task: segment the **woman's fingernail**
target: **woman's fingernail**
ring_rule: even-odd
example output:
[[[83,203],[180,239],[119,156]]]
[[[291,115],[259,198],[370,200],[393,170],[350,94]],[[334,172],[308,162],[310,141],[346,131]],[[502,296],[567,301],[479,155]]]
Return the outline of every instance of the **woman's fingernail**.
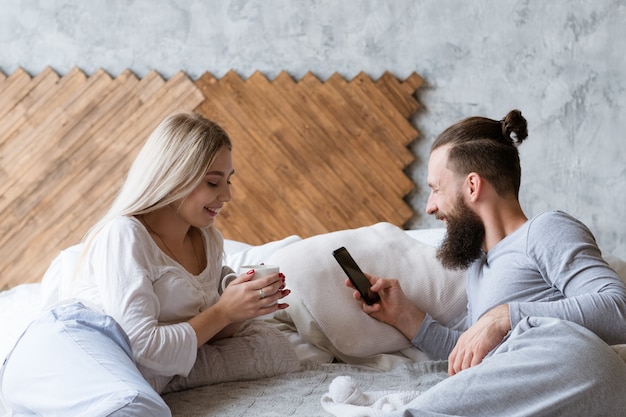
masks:
[[[283,279],[284,281],[285,276],[281,271],[279,274],[279,277]]]
[[[248,271],[247,274],[248,275],[252,275],[254,273],[254,269],[252,269]]]

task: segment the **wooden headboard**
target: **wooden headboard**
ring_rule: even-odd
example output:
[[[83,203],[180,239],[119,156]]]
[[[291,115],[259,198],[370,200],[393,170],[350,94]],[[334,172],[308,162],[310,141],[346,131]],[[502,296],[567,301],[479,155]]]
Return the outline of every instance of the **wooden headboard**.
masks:
[[[232,138],[236,174],[233,180],[233,199],[221,213],[217,225],[226,238],[259,244],[296,234],[302,237],[384,221],[403,226],[414,214],[404,199],[414,186],[403,170],[415,159],[407,147],[419,134],[409,120],[419,107],[415,93],[423,81],[416,73],[402,81],[387,73],[375,81],[362,74],[349,81],[336,74],[323,82],[310,73],[297,81],[284,72],[271,81],[258,72],[244,80],[232,71],[219,79],[208,73],[194,82],[181,72],[167,81],[154,71],[140,79],[128,70],[114,78],[100,69],[89,77],[77,68],[62,76],[48,68],[33,77],[21,69],[8,76],[0,73],[0,289],[7,289],[21,283],[38,282],[57,252],[79,241],[88,228],[107,210],[141,144],[164,117],[176,111],[196,111],[221,124]]]

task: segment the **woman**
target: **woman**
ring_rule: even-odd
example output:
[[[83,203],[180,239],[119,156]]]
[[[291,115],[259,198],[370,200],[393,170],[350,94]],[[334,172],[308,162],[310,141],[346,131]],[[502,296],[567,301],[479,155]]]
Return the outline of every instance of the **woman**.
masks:
[[[159,394],[174,375],[187,375],[194,365],[198,348],[210,341],[232,336],[243,321],[288,307],[278,301],[289,294],[283,275],[277,273],[255,280],[253,271],[236,278],[218,295],[220,280],[232,270],[222,267],[223,238],[213,224],[224,204],[231,200],[230,181],[233,174],[230,139],[218,125],[196,114],[180,113],[166,118],[151,135],[134,162],[122,187],[109,211],[86,235],[76,274],[62,298],[75,300],[52,309],[29,327],[5,362],[0,379],[5,403],[20,415],[171,415]]]

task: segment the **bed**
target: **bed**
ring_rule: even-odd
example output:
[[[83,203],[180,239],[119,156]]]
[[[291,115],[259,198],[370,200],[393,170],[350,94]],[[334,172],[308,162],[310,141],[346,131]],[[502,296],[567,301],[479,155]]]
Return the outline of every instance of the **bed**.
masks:
[[[394,329],[377,322],[361,312],[351,298],[351,291],[344,286],[344,274],[331,256],[331,250],[342,245],[348,248],[364,269],[372,273],[399,278],[409,297],[422,305],[440,320],[452,326],[465,312],[464,273],[446,271],[439,266],[434,256],[435,247],[446,232],[442,229],[405,230],[389,223],[381,222],[369,226],[326,233],[305,238],[294,235],[259,245],[231,240],[225,242],[225,263],[234,268],[244,264],[264,262],[279,265],[293,293],[286,298],[291,307],[271,316],[260,317],[248,323],[233,342],[224,342],[204,358],[207,368],[186,378],[177,377],[163,396],[176,417],[223,416],[280,416],[379,415],[400,406],[446,377],[447,363],[432,361],[412,346]],[[29,321],[36,317],[41,305],[42,283],[26,283],[0,293],[0,356],[4,356]],[[622,277],[626,277],[626,262],[607,253],[606,258]],[[367,406],[342,408],[341,401],[355,403],[355,395],[367,396]],[[626,346],[614,346],[615,350],[626,360]]]
[[[343,416],[378,415],[402,405],[447,376],[447,363],[430,360],[395,330],[362,313],[345,286],[343,273],[332,257],[332,250],[345,245],[367,273],[399,278],[407,295],[441,321],[454,326],[466,310],[463,272],[443,271],[433,254],[445,230],[437,228],[406,230],[405,225],[418,216],[406,202],[416,186],[406,174],[409,164],[424,163],[407,148],[419,136],[410,119],[420,107],[414,94],[423,82],[416,73],[402,81],[387,73],[376,81],[363,74],[347,81],[337,74],[322,82],[311,73],[296,81],[284,72],[270,82],[259,72],[244,80],[232,71],[219,79],[208,73],[193,82],[183,72],[166,81],[154,71],[140,79],[128,70],[114,78],[100,70],[88,76],[77,68],[61,76],[48,68],[33,76],[20,70],[8,76],[0,75],[0,154],[3,159],[0,231],[0,358],[5,356],[28,323],[37,316],[43,302],[41,276],[61,251],[74,245],[109,204],[140,144],[162,118],[173,111],[197,111],[223,125],[233,139],[236,174],[233,201],[222,211],[217,225],[226,238],[225,263],[231,267],[260,262],[279,265],[291,290],[288,310],[251,321],[232,339],[215,344],[201,359],[205,365],[184,379],[177,376],[163,396],[176,417],[231,416]],[[624,279],[626,271],[625,261],[607,254],[607,258]],[[346,409],[340,405],[365,398],[368,405]],[[614,347],[626,361],[626,348]]]

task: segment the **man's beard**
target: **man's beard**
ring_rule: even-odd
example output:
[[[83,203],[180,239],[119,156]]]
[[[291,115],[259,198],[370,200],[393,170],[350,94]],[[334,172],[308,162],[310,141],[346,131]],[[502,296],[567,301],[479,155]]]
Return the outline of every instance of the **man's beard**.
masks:
[[[485,227],[480,217],[473,211],[469,207],[464,201],[461,195],[459,195],[453,215],[446,215],[447,229],[447,233],[441,245],[437,251],[437,257],[445,268],[449,269],[458,270],[466,269],[477,259],[482,255],[482,247],[485,235]]]

